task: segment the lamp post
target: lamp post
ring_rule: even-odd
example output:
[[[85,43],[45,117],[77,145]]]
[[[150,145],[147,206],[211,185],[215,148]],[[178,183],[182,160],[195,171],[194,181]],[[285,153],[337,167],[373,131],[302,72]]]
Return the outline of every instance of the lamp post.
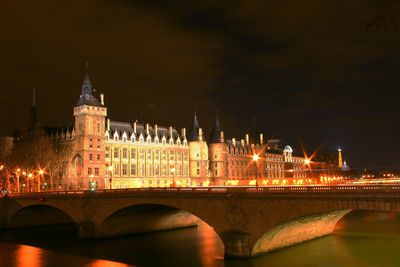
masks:
[[[173,178],[172,187],[176,187],[175,180],[175,171],[176,171],[174,167],[173,168],[172,167],[170,171],[173,173]]]
[[[30,192],[32,192],[32,182],[33,174],[31,173],[29,173],[27,177],[28,177],[29,185]]]
[[[20,175],[21,171],[18,167],[15,172],[17,180],[17,193],[21,192],[20,191]]]
[[[110,179],[109,177],[110,190],[112,190],[112,177],[113,167],[111,164],[107,169],[109,173]]]
[[[258,186],[258,180],[257,182],[258,176],[258,166],[259,156],[258,154],[254,154],[252,159],[253,159],[254,164],[255,162],[256,174],[256,186]]]
[[[43,178],[44,170],[40,169],[38,173],[39,173],[38,182],[38,192],[40,192],[41,179]]]

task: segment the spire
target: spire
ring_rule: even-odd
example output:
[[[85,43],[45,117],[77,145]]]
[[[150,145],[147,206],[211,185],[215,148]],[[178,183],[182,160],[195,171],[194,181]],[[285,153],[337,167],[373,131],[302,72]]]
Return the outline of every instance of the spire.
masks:
[[[199,141],[199,136],[198,131],[200,127],[199,122],[198,123],[196,112],[194,114],[194,118],[192,128],[189,134],[188,139],[190,141]]]
[[[218,109],[216,112],[216,119],[215,124],[212,130],[210,141],[210,143],[220,143],[221,141],[221,127],[219,122]]]
[[[343,159],[342,154],[342,150],[339,146],[338,151],[338,167],[340,170],[343,166]]]
[[[98,99],[95,98],[93,94],[93,90],[91,82],[89,77],[88,70],[88,62],[86,62],[86,74],[82,84],[82,93],[76,105],[76,107],[86,105],[91,106],[95,106],[99,107],[103,106]]]
[[[89,77],[88,70],[88,62],[86,62],[86,74],[82,84],[82,95],[92,95],[92,85]]]
[[[32,98],[32,103],[30,111],[30,126],[33,127],[37,124],[37,108],[36,95],[35,80],[33,80]]]

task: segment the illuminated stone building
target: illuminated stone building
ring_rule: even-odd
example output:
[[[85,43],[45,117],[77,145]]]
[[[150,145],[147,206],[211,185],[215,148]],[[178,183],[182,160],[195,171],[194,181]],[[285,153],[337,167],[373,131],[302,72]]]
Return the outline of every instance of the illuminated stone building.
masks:
[[[171,126],[165,127],[135,122],[121,122],[110,120],[107,116],[107,108],[104,102],[104,95],[100,95],[100,101],[95,97],[91,82],[87,73],[82,84],[82,92],[74,108],[74,122],[72,126],[51,128],[41,126],[42,132],[48,135],[55,142],[64,142],[73,148],[59,174],[60,178],[56,188],[69,189],[149,187],[192,186],[260,185],[285,184],[303,184],[311,182],[304,157],[294,156],[292,148],[287,145],[283,150],[277,140],[270,140],[264,143],[264,136],[260,134],[258,143],[251,143],[248,134],[244,139],[238,140],[234,138],[226,140],[217,115],[214,126],[207,140],[195,113],[192,126],[187,135],[185,128],[178,131]],[[31,124],[36,122],[36,102],[31,116]]]
[[[218,117],[212,132],[209,144],[210,175],[210,179],[213,185],[253,185],[304,184],[314,182],[310,178],[310,174],[305,163],[305,157],[293,156],[293,149],[288,145],[282,150],[278,144],[270,145],[270,143],[265,144],[263,134],[260,134],[258,143],[251,143],[247,133],[245,139],[237,140],[234,138],[224,141],[224,133],[221,129]]]
[[[105,135],[105,169],[108,170],[107,176],[112,179],[112,188],[150,187],[191,186],[189,171],[189,157],[190,149],[186,138],[185,129],[182,129],[181,135],[171,127],[160,127],[157,125],[151,126],[148,124],[144,125],[134,122],[133,124],[124,122],[117,122],[108,120]]]

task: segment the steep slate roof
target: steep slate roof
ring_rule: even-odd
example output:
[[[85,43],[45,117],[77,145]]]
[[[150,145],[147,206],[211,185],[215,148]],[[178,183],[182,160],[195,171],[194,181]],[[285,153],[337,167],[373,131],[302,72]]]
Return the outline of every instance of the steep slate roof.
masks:
[[[218,115],[217,115],[215,124],[212,130],[212,131],[210,138],[210,142],[208,143],[221,143],[221,141],[220,134],[222,130],[219,122]]]
[[[196,114],[194,114],[194,119],[191,130],[189,133],[188,137],[188,141],[199,141],[198,130],[200,127],[199,122],[198,122]]]
[[[99,102],[100,101],[93,96],[93,91],[92,86],[88,73],[86,73],[86,75],[83,81],[82,86],[82,93],[76,105],[76,107],[82,106],[85,105],[98,107],[102,107],[103,105]]]
[[[110,124],[110,134],[113,135],[116,131],[120,135],[121,135],[125,132],[128,136],[129,139],[134,132],[134,127],[132,123],[126,122],[111,121]],[[164,135],[168,140],[171,136],[170,135],[169,129],[166,127],[161,126],[157,126],[157,134],[159,139],[161,139]],[[147,137],[146,126],[142,124],[136,123],[136,133],[135,137],[137,138],[142,134],[145,138]],[[177,140],[177,138],[184,139],[180,135],[176,129],[172,129],[172,136],[174,140]],[[149,125],[149,133],[153,140],[155,137],[155,128]]]

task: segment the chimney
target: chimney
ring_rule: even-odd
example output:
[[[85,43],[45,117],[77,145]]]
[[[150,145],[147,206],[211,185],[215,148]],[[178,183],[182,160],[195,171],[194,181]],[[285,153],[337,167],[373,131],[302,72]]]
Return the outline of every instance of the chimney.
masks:
[[[172,126],[169,126],[169,133],[170,137],[174,137],[172,136],[173,130]]]
[[[185,139],[186,135],[186,130],[184,127],[182,130],[181,128],[181,133],[182,137],[184,137]]]
[[[263,134],[261,132],[260,137],[260,145],[263,146],[264,142]]]
[[[101,103],[104,107],[105,104],[104,99],[104,94],[100,94]]]
[[[137,132],[137,124],[135,120],[134,125],[133,129],[134,127],[133,131],[134,129],[134,134],[138,133]]]
[[[157,136],[158,134],[158,126],[156,123],[154,126],[154,135]]]
[[[245,135],[246,145],[249,145],[250,141],[249,138],[249,134],[247,134]]]
[[[149,135],[149,125],[147,122],[146,127],[146,134]]]
[[[197,129],[199,130],[199,135],[198,133],[199,139],[199,141],[203,141],[203,133],[202,128]]]
[[[241,146],[244,146],[245,144],[245,140],[243,139],[241,139]]]
[[[107,119],[107,130],[110,131],[110,119]]]
[[[220,131],[220,142],[223,143],[225,142],[224,137],[224,132],[222,131]]]
[[[232,138],[232,144],[235,145],[236,145],[236,139],[234,138]]]

